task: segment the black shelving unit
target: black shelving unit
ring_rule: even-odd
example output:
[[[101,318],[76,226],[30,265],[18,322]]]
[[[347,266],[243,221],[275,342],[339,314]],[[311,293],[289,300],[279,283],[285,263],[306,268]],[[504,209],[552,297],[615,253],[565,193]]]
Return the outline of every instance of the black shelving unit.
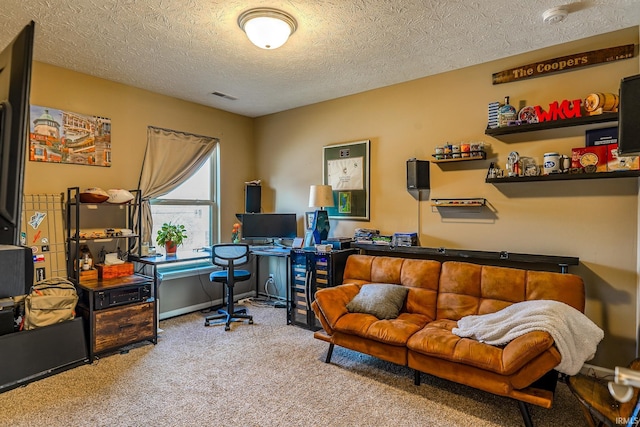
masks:
[[[584,134],[585,130],[616,126],[618,119],[618,113],[603,113],[598,115],[580,117],[576,118],[537,123],[495,128],[489,128],[484,131],[486,135],[491,136],[504,142],[519,142],[550,138],[560,138]]]
[[[81,244],[86,244],[93,256],[97,254],[100,247],[110,252],[121,250],[127,253],[127,261],[130,263],[140,258],[130,252],[135,247],[140,248],[140,230],[135,228],[134,216],[140,214],[140,192],[136,190],[129,191],[134,195],[134,200],[126,204],[96,203],[85,203],[80,201],[80,187],[67,188],[66,216],[67,276],[75,284],[79,298],[76,312],[84,318],[88,326],[87,330],[88,356],[91,361],[99,354],[114,351],[126,345],[142,341],[157,343],[157,286],[154,278],[144,274],[134,272],[113,277],[104,273],[103,278],[95,268],[85,271],[81,270],[79,263],[81,248]],[[124,236],[120,230],[125,227],[133,232]],[[95,231],[88,235],[87,229]]]
[[[632,178],[640,177],[640,170],[633,170],[631,171],[620,171],[610,172],[588,173],[566,174],[557,174],[533,176],[524,176],[495,178],[486,178],[485,182],[494,184],[509,183],[534,182],[541,181],[563,181],[574,180],[597,179],[609,179]]]

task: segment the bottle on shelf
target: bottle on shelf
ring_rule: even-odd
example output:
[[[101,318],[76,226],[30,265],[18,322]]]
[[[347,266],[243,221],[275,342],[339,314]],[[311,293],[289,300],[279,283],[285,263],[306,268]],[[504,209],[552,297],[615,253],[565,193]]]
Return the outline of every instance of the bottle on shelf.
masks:
[[[509,96],[505,96],[504,104],[499,107],[498,114],[498,127],[504,127],[508,126],[509,122],[517,120],[517,113],[516,108],[509,104]]]

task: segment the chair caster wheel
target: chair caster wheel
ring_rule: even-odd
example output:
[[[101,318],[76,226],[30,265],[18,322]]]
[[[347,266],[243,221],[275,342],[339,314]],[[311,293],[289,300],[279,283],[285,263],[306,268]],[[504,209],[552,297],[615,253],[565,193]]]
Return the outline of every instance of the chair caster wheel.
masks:
[[[207,320],[204,325],[205,326],[210,326],[210,324]]]
[[[248,320],[250,321],[247,323],[252,324],[254,323],[253,320]]]
[[[230,326],[226,325],[228,326],[225,326],[225,331],[229,331],[230,330]]]

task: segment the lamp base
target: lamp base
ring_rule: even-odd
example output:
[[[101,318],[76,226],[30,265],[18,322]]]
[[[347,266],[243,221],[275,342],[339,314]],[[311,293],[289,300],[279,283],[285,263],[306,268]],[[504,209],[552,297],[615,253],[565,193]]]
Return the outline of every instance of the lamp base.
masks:
[[[317,210],[315,213],[313,222],[312,227],[313,239],[315,244],[320,244],[322,241],[327,239],[329,234],[330,226],[328,215],[328,212],[325,210]]]

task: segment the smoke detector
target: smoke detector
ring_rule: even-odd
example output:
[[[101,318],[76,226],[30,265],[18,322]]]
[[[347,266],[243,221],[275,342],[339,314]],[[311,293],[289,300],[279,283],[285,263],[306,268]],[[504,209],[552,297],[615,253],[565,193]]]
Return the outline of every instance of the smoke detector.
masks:
[[[561,22],[565,20],[568,15],[568,10],[564,7],[560,6],[558,7],[550,8],[543,13],[543,19],[544,23],[549,24],[556,24]]]

